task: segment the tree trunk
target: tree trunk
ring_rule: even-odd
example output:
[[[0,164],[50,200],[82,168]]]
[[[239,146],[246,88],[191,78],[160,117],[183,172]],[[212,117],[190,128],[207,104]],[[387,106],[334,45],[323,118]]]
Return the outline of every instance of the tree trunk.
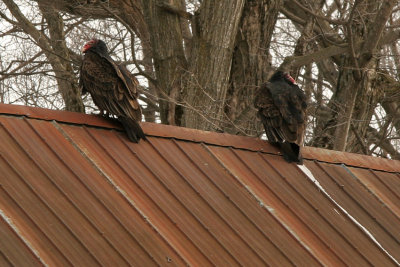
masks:
[[[344,151],[346,147],[348,134],[349,131],[357,93],[360,88],[360,81],[355,81],[351,71],[344,70],[340,81],[339,82],[338,89],[334,98],[335,106],[334,112],[338,113],[335,120],[336,121],[335,130],[333,136],[333,150]]]
[[[349,131],[352,118],[358,119],[352,111],[358,111],[359,119],[371,119],[372,115],[367,109],[368,102],[367,98],[371,97],[371,75],[369,73],[369,69],[375,70],[374,63],[373,53],[377,51],[377,47],[379,39],[390,16],[392,9],[396,2],[393,0],[391,1],[384,1],[382,5],[374,1],[368,1],[368,3],[360,6],[357,11],[363,14],[368,14],[364,17],[356,17],[355,23],[351,22],[348,27],[348,35],[350,47],[350,59],[353,63],[353,79],[347,85],[347,91],[341,100],[345,103],[344,108],[340,110],[337,119],[337,126],[334,137],[335,141],[333,149],[343,151],[346,149],[347,142],[349,135]],[[367,126],[370,122],[363,122],[363,126],[354,128],[360,130],[362,134],[366,135]],[[366,41],[359,47],[356,46],[352,47],[352,42],[356,42],[364,37]],[[369,24],[364,25],[366,19]],[[359,97],[357,103],[356,100],[357,95]],[[365,34],[366,26],[368,31]],[[355,32],[350,32],[355,28]],[[357,23],[356,27],[352,26]],[[376,102],[374,99],[372,102]]]
[[[176,106],[176,102],[179,101],[179,95],[181,91],[181,77],[183,72],[186,68],[186,61],[183,48],[182,39],[182,34],[179,16],[163,8],[163,4],[170,5],[180,8],[181,0],[166,1],[168,0],[143,0],[142,3],[144,11],[145,19],[149,29],[157,84],[160,112],[161,123],[174,125],[179,124],[181,115],[179,112],[180,108]]]
[[[359,1],[355,1],[346,29],[346,35],[348,42],[348,53],[342,56],[342,61],[340,65],[340,72],[336,90],[328,106],[332,111],[327,119],[323,129],[323,135],[316,138],[314,144],[318,146],[325,147],[341,151],[345,151],[349,140],[354,144],[354,139],[364,139],[366,134],[367,126],[370,122],[372,116],[368,106],[369,98],[371,103],[375,103],[376,101],[371,93],[371,76],[369,72],[369,68],[374,65],[373,53],[377,51],[378,42],[389,16],[396,1],[391,1],[386,1],[381,5],[375,1],[369,1],[363,4]],[[354,128],[355,133],[349,132],[353,119],[360,119],[369,120],[355,126]],[[351,145],[348,150],[352,151],[356,146]],[[357,111],[358,117],[353,111]],[[365,43],[360,41],[365,39]],[[362,114],[364,112],[369,114]]]
[[[190,63],[189,71],[185,76],[185,86],[184,90],[186,108],[184,112],[184,126],[191,128],[207,130],[222,130],[223,113],[231,66],[234,44],[245,0],[229,1],[231,0],[203,0],[199,9],[194,19],[193,40],[193,48]]]
[[[56,75],[57,84],[64,101],[66,110],[85,113],[83,102],[82,102],[80,89],[72,66],[68,48],[67,49],[64,33],[64,25],[62,17],[53,8],[46,7],[39,3],[39,7],[49,26],[50,42],[54,52],[59,57],[60,65],[56,63],[52,57],[48,58]],[[59,68],[61,64],[62,69]]]
[[[224,131],[232,134],[253,135],[260,131],[262,127],[256,117],[256,111],[253,106],[254,94],[258,87],[267,81],[272,71],[269,50],[271,39],[279,10],[283,1],[260,0],[262,1],[246,1],[243,11],[242,17],[236,37],[229,84],[225,105],[225,124],[222,126]]]
[[[377,106],[379,102],[383,97],[383,91],[377,74],[375,70],[376,69],[376,63],[372,62],[370,63],[375,66],[363,74],[368,77],[363,79],[362,90],[358,90],[358,94],[356,97],[356,102],[353,114],[352,116],[353,120],[351,123],[351,127],[352,131],[349,132],[348,144],[345,150],[353,152],[365,154],[369,154],[369,150],[367,138],[367,131],[371,121],[372,117]]]

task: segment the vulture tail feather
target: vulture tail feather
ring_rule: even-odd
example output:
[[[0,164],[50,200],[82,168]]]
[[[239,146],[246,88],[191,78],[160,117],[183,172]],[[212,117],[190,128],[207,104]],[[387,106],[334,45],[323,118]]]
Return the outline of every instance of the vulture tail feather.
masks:
[[[118,118],[119,122],[122,124],[125,131],[129,140],[133,142],[137,143],[141,140],[140,139],[146,140],[146,137],[143,131],[138,122],[130,118],[121,116],[119,117]]]
[[[300,165],[304,164],[303,163],[302,154],[301,156],[300,146],[294,143],[286,142],[282,142],[284,143],[279,143],[279,145],[283,154],[284,159],[288,162],[291,163],[291,162],[295,162]]]

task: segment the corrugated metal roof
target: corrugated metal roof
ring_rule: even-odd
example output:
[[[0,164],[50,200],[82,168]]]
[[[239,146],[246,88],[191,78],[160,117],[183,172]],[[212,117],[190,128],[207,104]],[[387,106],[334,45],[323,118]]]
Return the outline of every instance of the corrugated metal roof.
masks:
[[[318,266],[322,265],[335,266],[397,266],[400,260],[400,162],[347,153],[311,148],[304,148],[305,165],[320,184],[314,182],[298,165],[286,163],[275,148],[260,139],[207,132],[156,124],[142,123],[149,140],[136,144],[129,142],[116,125],[99,117],[67,112],[0,104],[0,266],[70,265],[91,266],[122,266],[126,265],[147,266],[168,265],[217,266]]]

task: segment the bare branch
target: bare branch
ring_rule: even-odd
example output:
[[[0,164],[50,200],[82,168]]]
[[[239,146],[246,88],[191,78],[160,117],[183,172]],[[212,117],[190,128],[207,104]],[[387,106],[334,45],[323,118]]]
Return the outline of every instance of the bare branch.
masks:
[[[318,62],[324,59],[337,55],[345,53],[347,51],[347,47],[343,47],[333,46],[333,45],[326,48],[320,49],[319,51],[309,54],[303,56],[299,56],[295,57],[295,56],[286,57],[284,61],[280,66],[279,69],[283,70],[287,70],[293,67],[298,67],[315,62]]]
[[[361,64],[362,68],[368,59],[368,55],[373,53],[372,52],[378,45],[380,41],[380,38],[394,6],[398,1],[396,0],[388,0],[382,2],[382,6],[376,15],[375,20],[372,24],[372,28],[369,30],[368,35],[364,42],[362,46],[362,53],[367,56]]]
[[[295,4],[299,7],[304,11],[317,18],[323,19],[324,20],[332,24],[341,25],[345,25],[346,23],[346,21],[341,20],[337,20],[331,19],[328,17],[320,15],[307,8],[300,3],[296,0],[292,0],[291,2]]]

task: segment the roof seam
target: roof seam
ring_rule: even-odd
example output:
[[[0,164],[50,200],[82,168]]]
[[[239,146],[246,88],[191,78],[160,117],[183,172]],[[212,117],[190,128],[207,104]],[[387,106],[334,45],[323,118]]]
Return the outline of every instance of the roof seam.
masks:
[[[350,175],[353,179],[359,183],[361,187],[362,187],[369,193],[381,204],[387,209],[389,213],[393,214],[396,218],[400,220],[400,219],[396,214],[392,212],[392,210],[388,208],[382,200],[360,181],[360,179],[344,165],[342,165],[342,166]],[[398,239],[392,234],[382,225],[380,221],[379,221],[365,208],[364,207],[360,202],[353,198],[351,194],[346,191],[346,189],[344,189],[345,192],[362,210],[372,218],[374,219],[374,220],[382,229],[385,232],[390,236],[398,243],[400,243]],[[331,177],[330,174],[329,177]]]
[[[314,178],[314,183],[330,201],[334,203],[347,217],[351,220],[353,224],[355,224],[357,228],[371,240],[372,240],[375,245],[376,246],[394,263],[399,266],[400,266],[399,262],[380,244],[367,228],[363,225],[334,199],[330,195],[320,184],[318,180],[316,180],[313,176],[311,172],[308,168],[304,166],[304,168],[308,170],[310,172],[311,176],[311,177],[301,168],[302,172],[306,175],[308,179]]]
[[[80,179],[79,175],[75,173],[72,169],[67,166],[65,167],[76,177],[79,182],[93,197],[110,215],[122,228],[125,232],[129,234],[136,243],[140,246],[140,242],[138,242],[126,228],[125,226],[115,215],[107,206],[107,205],[103,203],[88,185]],[[82,156],[82,157],[86,159],[89,164],[93,166],[100,175],[100,176],[105,177],[109,184],[112,185],[103,174],[101,169],[97,169],[97,165],[89,159],[85,152],[81,150],[65,131],[58,125],[56,121],[53,121],[53,125],[63,136]],[[125,258],[115,246],[112,241],[108,239],[106,235],[102,234],[103,232],[94,224],[87,217],[73,202],[71,199],[70,201],[72,204],[82,215],[90,224],[102,237],[110,247],[112,247],[119,256],[129,265],[129,260]],[[55,154],[58,159],[65,164],[64,162],[53,149],[49,147],[51,151]],[[118,193],[118,191],[114,186],[114,188]],[[152,256],[148,256],[152,259]]]
[[[112,243],[105,235],[101,235],[102,231],[89,219],[86,215],[74,202],[62,188],[52,180],[48,174],[44,171],[42,167],[37,164],[40,169],[45,174],[48,179],[61,193],[65,198],[81,215],[102,237],[114,250],[125,262],[129,264],[129,262],[117,249]],[[96,197],[94,193],[86,186],[79,177],[60,157],[48,143],[43,138],[35,128],[29,121],[25,121],[36,134],[43,143],[55,156],[80,182],[92,195]],[[84,243],[76,237],[76,238],[88,251],[96,260],[99,264],[100,262],[96,257]],[[58,130],[62,128],[57,125],[56,121],[50,121],[54,127]],[[74,231],[70,230],[72,233]]]
[[[168,187],[164,184],[156,173],[139,157],[138,157],[134,151],[133,152],[129,146],[128,148],[135,156],[138,160],[152,175],[166,190],[173,197],[171,198],[175,199],[186,211],[187,209],[180,200],[176,198],[176,196],[172,194]],[[212,262],[202,250],[202,249],[198,247],[196,243],[182,230],[178,228],[181,233],[191,242],[193,246],[197,248],[197,250],[210,262],[208,263],[212,263]],[[177,224],[171,217],[166,214],[166,216],[173,224],[177,225]],[[189,211],[187,212],[197,221],[198,221],[196,217]],[[161,209],[158,204],[156,205]],[[198,223],[203,226],[200,222]],[[150,196],[148,197],[152,199]]]
[[[120,128],[116,126],[103,126],[94,124],[82,123],[75,122],[62,120],[61,119],[49,118],[34,117],[27,115],[16,114],[10,113],[0,113],[1,117],[12,117],[24,119],[35,120],[50,122],[56,122],[62,124],[77,126],[84,126],[101,129],[105,129],[109,130],[114,129],[122,132],[123,130]],[[107,118],[102,117],[106,120]],[[89,114],[84,114],[87,115]]]
[[[377,195],[369,188],[350,170],[344,165],[343,164],[343,168],[347,169],[346,170],[353,178],[355,180],[369,193],[381,204],[383,205],[385,209],[387,209],[389,213],[392,213],[400,222],[400,217],[389,208],[381,198]],[[374,173],[372,172],[374,176],[378,178],[378,180],[380,180],[378,176]],[[394,237],[393,238],[399,243],[400,243],[398,239]],[[382,228],[383,228],[386,230],[383,226]],[[372,214],[371,217],[373,217]],[[379,221],[378,223],[380,224]]]
[[[389,213],[393,214],[396,218],[400,220],[400,218],[390,209],[385,204],[377,195],[368,188],[365,184],[361,182],[359,178],[344,165],[342,165],[342,166],[351,177],[362,187],[369,193],[381,204],[387,209]],[[353,196],[344,189],[345,193],[359,206],[360,206],[362,210],[372,218],[373,218],[378,225],[386,232],[398,243],[400,243],[398,239],[395,237],[389,232],[387,230],[373,215],[368,212],[366,208],[358,201],[352,197]],[[329,175],[328,173],[329,177],[332,177]],[[336,179],[335,182],[336,184]]]
[[[227,224],[225,220],[223,218],[222,219],[220,214],[215,211],[210,205],[201,195],[184,177],[160,152],[150,141],[150,139],[149,138],[149,143],[152,147],[165,162],[173,169],[175,173],[179,175],[190,188],[198,195],[199,195],[203,202],[205,202],[207,206],[209,206],[213,212],[214,213],[224,222],[228,225],[235,234],[239,236],[240,240],[241,239],[243,238],[233,229],[231,225]],[[236,259],[236,258],[226,247],[215,235],[209,228],[205,226],[202,220],[197,216],[191,212],[192,214],[199,222],[210,234],[217,242],[221,247],[225,249],[228,254],[240,265],[240,261]],[[259,257],[258,253],[254,253]],[[242,241],[246,243],[243,239]]]
[[[345,162],[341,161],[342,162],[335,162],[327,161],[316,159],[315,159],[310,158],[306,160],[308,160],[321,163],[325,163],[339,166],[341,165],[345,165],[349,167],[357,168],[358,169],[371,170],[383,172],[388,173],[394,173],[396,174],[400,172],[396,171],[390,171],[382,169],[372,168],[368,167],[360,166],[349,164]]]
[[[65,198],[81,215],[102,237],[114,250],[125,262],[129,264],[129,261],[125,258],[108,238],[104,235],[102,235],[102,232],[86,215],[74,202],[73,200],[69,198],[67,193],[62,190],[49,176],[43,169],[42,167],[38,167],[46,174],[46,176],[50,181],[62,194]],[[31,128],[48,148],[55,156],[77,179],[94,197],[96,200],[97,198],[95,195],[79,177],[70,167],[65,164],[65,163],[49,144],[46,142],[33,126],[30,122],[27,122]],[[57,122],[53,120],[52,124],[56,129],[60,131],[61,127],[58,126]],[[81,240],[80,243],[89,251],[91,250],[85,246]],[[94,255],[92,255],[96,260],[100,263]],[[66,136],[62,134],[67,140]]]
[[[181,141],[186,142],[202,144],[219,147],[232,148],[243,151],[258,152],[267,155],[271,155],[281,157],[283,158],[283,155],[280,153],[268,152],[261,149],[255,149],[239,147],[234,146],[230,145],[217,144],[205,141],[201,141],[191,140],[181,138],[173,137],[174,136],[169,137],[153,135],[149,135],[157,138],[168,139],[172,139]],[[303,157],[303,159],[313,161],[317,161],[323,163],[327,163],[335,165],[339,165],[344,164],[347,166],[362,169],[378,171],[389,173],[393,173],[398,174],[400,173],[399,171],[390,171],[382,169],[368,167],[360,166],[349,164],[343,161],[337,162],[317,159],[311,158]]]
[[[262,159],[265,162],[269,165],[271,169],[273,169],[276,174],[281,177],[282,180],[287,184],[289,184],[289,188],[298,195],[301,200],[302,198],[304,202],[308,205],[309,209],[314,211],[318,216],[322,217],[322,220],[326,222],[332,229],[335,232],[337,232],[335,228],[320,214],[319,210],[312,205],[307,199],[303,197],[303,195],[288,182],[286,177],[284,176],[264,157],[265,155],[258,154]],[[321,236],[317,233],[311,228],[308,225],[303,219],[300,219],[301,222],[317,237],[324,245],[330,251],[341,261],[344,262],[338,254],[337,252],[332,249],[331,245],[327,244],[327,242],[323,239],[319,237]],[[279,198],[284,204],[297,218],[301,218],[301,216],[296,213],[294,209],[290,207],[288,203]],[[263,181],[262,181],[264,185],[268,187]],[[341,237],[345,240],[342,236]]]
[[[114,180],[99,167],[96,162],[95,162],[83,151],[74,142],[74,148],[78,150],[83,156],[96,170],[102,177],[106,179],[106,180],[121,197],[126,200],[130,206],[131,204],[128,199],[125,198],[126,193],[122,190]],[[96,194],[92,192],[86,184],[82,182],[92,194],[114,219],[124,230],[139,246],[148,256],[153,262],[158,264],[150,253],[150,252],[145,249],[143,245],[127,228],[124,223],[120,221],[113,211],[111,211],[109,207],[98,198]],[[84,127],[85,130],[97,144],[99,144],[98,140]],[[67,141],[72,142],[72,140],[65,131],[64,132],[60,126],[60,128],[64,135],[69,140]],[[123,259],[128,262],[128,266],[130,262],[126,259]],[[117,250],[119,255],[121,253]]]
[[[1,256],[0,258],[4,259],[9,266],[15,266],[11,261],[8,256],[4,254],[2,250],[0,250],[0,256]],[[35,256],[34,253],[30,252],[32,254],[33,254],[33,255],[36,259],[36,254]],[[20,240],[19,236],[18,239]],[[21,242],[23,242],[22,239]],[[26,244],[23,245],[26,246]],[[29,248],[28,249],[29,251]]]
[[[154,231],[158,234],[168,247],[169,247],[187,264],[188,264],[186,259],[178,252],[178,250],[169,243],[161,232],[154,223],[152,223],[151,219],[147,216],[143,212],[140,208],[136,206],[134,201],[128,197],[128,196],[125,192],[124,197],[126,197],[128,202],[130,206],[134,208],[139,215],[147,222]],[[122,167],[120,163],[116,161],[104,147],[99,141],[99,144],[103,149],[109,155],[119,167],[130,179],[132,181],[140,188],[140,187],[130,176],[126,171],[125,168]],[[162,210],[152,199],[145,191],[144,194],[164,213]],[[118,137],[122,143],[126,146],[127,146],[126,142],[122,140],[120,134]],[[128,146],[128,150],[130,150],[129,148]]]
[[[332,250],[331,246],[326,243],[320,236],[320,235],[315,232],[293,209],[280,197],[271,189],[270,188],[262,179],[259,179],[264,185],[265,186],[271,190],[269,191],[273,192],[273,194],[277,196],[277,197],[291,212],[295,217],[299,219],[304,226],[309,229],[314,236],[329,250],[336,256],[336,258],[340,260],[344,264],[346,264],[342,260],[340,256],[333,250]],[[272,164],[267,161],[260,153],[256,154],[263,160],[280,176],[286,181],[286,178],[281,175],[272,165]],[[315,210],[306,200],[305,202],[309,205],[311,209]],[[298,194],[300,193],[296,192],[298,191],[291,189]]]
[[[24,245],[30,252],[42,265],[43,266],[50,266],[41,258],[40,254],[36,248],[24,237],[22,233],[18,228],[13,222],[11,218],[7,216],[5,212],[0,208],[0,216],[2,219],[8,226],[11,230]],[[12,264],[6,255],[4,255],[1,250],[0,253],[5,257],[8,262],[9,262],[11,266]]]
[[[335,232],[351,247],[356,251],[358,252],[350,241],[346,238],[344,234],[337,229],[330,221],[325,218],[325,216],[322,216],[318,208],[317,208],[308,201],[309,200],[302,195],[292,184],[288,182],[287,178],[283,175],[267,160],[263,157],[262,157],[265,162],[280,176],[281,176],[282,180],[302,199],[303,199],[306,204],[317,214],[318,214],[320,218],[324,221],[325,221],[328,226]],[[371,263],[364,257],[361,253],[361,257],[365,259],[367,263]],[[302,171],[298,168],[295,168],[300,171]],[[301,173],[304,175],[303,171]],[[306,180],[309,181],[309,179]]]
[[[400,197],[396,191],[395,191],[389,186],[385,183],[383,179],[382,179],[377,175],[373,171],[369,170],[372,175],[376,177],[385,188],[389,191],[400,200]],[[371,190],[365,184],[360,181],[368,191],[370,191],[382,204],[386,206],[385,202],[376,194]],[[393,212],[388,206],[387,208],[400,220],[400,218],[397,213]]]
[[[358,253],[362,258],[372,266],[373,265],[367,257],[353,245],[351,241],[349,240],[348,239],[345,234],[344,234],[335,227],[330,223],[328,224],[347,242],[354,250],[358,252]],[[324,197],[331,203],[335,206],[338,207],[340,207],[340,205],[330,197],[329,198],[327,194],[324,194]],[[317,185],[314,183],[312,183],[308,176],[299,168],[299,171],[304,177],[305,175],[308,181],[319,189]],[[317,161],[316,164],[316,165],[332,179],[330,175],[330,174],[327,173]],[[354,224],[356,228],[360,230],[355,224]],[[327,221],[324,216],[323,215],[324,220],[326,220]]]
[[[235,203],[229,195],[227,195],[225,191],[218,186],[200,167],[182,148],[174,139],[173,142],[180,150],[192,163],[213,185],[224,197],[228,199],[237,210],[262,234],[265,238],[269,240],[271,244],[273,244],[262,230],[254,222],[250,220],[246,213]],[[243,241],[247,243],[244,239]],[[258,254],[255,250],[254,252]],[[226,221],[225,219],[222,220]],[[204,146],[203,143],[202,146]],[[241,239],[243,239],[242,236]],[[265,262],[263,259],[262,260]]]
[[[260,204],[271,216],[293,239],[301,245],[306,252],[323,266],[323,265],[319,259],[315,256],[310,247],[303,243],[297,235],[294,235],[293,231],[289,229],[289,226],[282,222],[274,212],[272,212],[267,208],[265,208],[265,204],[262,202],[261,198],[257,196],[255,192],[252,192],[239,178],[238,180],[243,186],[256,200],[261,202]],[[269,186],[264,183],[260,178],[242,158],[238,155],[236,151],[232,149],[232,151],[235,155],[236,157],[259,181],[266,186],[271,193],[280,201],[285,205],[285,203],[280,199],[274,191],[269,188]],[[298,216],[292,212],[292,214],[298,218]],[[307,225],[305,227],[309,228]],[[291,210],[288,206],[287,207]]]
[[[111,123],[109,122],[109,127],[106,122],[104,125],[90,124],[85,122],[81,123],[70,121],[63,120],[58,118],[44,118],[39,116],[27,115],[21,115],[21,114],[2,112],[0,115],[12,117],[23,117],[28,118],[33,120],[52,121],[56,121],[57,123],[69,125],[84,126],[94,128],[109,130],[115,129],[121,133],[122,129],[116,125],[111,126]],[[208,145],[212,145],[224,147],[233,147],[236,149],[240,149],[268,154],[281,156],[281,154],[272,152],[267,152],[261,149],[254,149],[248,148],[238,147],[234,145],[227,145],[214,143],[210,141],[200,141],[182,138],[174,136],[163,136],[146,133],[146,136],[153,136],[158,138],[173,139],[180,140],[188,142],[200,143],[204,143]],[[383,167],[382,168],[376,167],[361,166],[350,164],[344,159],[342,159],[337,162],[337,158],[334,160],[327,160],[317,159],[319,162],[323,162],[333,164],[345,164],[352,167],[358,168],[369,169],[391,173],[400,173],[396,170],[388,170]],[[304,156],[304,159],[312,160],[316,160],[316,159]],[[48,110],[49,113],[56,112],[53,110]],[[84,116],[91,116],[86,114],[78,114]],[[28,107],[33,110],[41,108],[36,108]],[[378,158],[377,159],[389,160],[390,159]],[[98,116],[92,116],[99,120]],[[356,154],[360,156],[364,156],[366,155]],[[6,104],[0,104],[0,106],[3,105],[4,106]]]
[[[243,186],[248,193],[252,196],[253,196],[256,201],[258,202],[257,204],[261,206],[261,205],[258,198],[257,199],[256,195],[249,192],[248,188],[241,183],[239,178],[231,172],[219,158],[204,144],[202,144],[202,145],[207,152],[220,164],[227,173],[242,186]],[[258,226],[255,226],[267,239],[272,245],[273,246],[291,263],[294,265],[295,265],[291,259],[282,251],[280,247],[279,247],[266,235],[260,230]],[[254,222],[250,222],[253,224],[254,226]]]
[[[21,211],[32,223],[39,231],[48,241],[48,242],[52,244],[52,245],[60,254],[60,255],[64,257],[64,259],[72,265],[72,264],[69,260],[54,243],[54,241],[48,237],[48,236],[41,228],[35,221],[25,210],[10,194],[7,190],[4,189],[4,187],[0,187],[0,188],[14,203]],[[9,163],[6,161],[7,163],[11,168],[17,175],[17,176],[21,177],[21,175],[17,172],[15,171],[13,167],[11,167]],[[48,266],[47,263],[46,266]]]
[[[33,190],[32,186],[24,180],[19,172],[6,160],[5,161],[18,176],[22,181],[37,198],[42,202],[44,206],[46,206],[56,219],[60,221],[60,222],[77,240],[83,247],[87,249],[90,255],[97,261],[97,260],[85,246],[81,242],[75,235],[70,228],[66,226],[64,221],[59,218],[44,200]],[[48,175],[31,156],[16,139],[1,122],[2,127],[5,128],[7,133],[14,141],[21,150],[32,162],[44,176],[52,182]],[[62,252],[54,242],[54,241],[50,239],[42,229],[35,223],[35,225],[49,241],[59,252],[65,259],[68,262],[72,265],[67,256],[62,253]],[[12,198],[13,200],[18,206],[33,223],[34,221],[28,213],[20,206],[16,200]]]

